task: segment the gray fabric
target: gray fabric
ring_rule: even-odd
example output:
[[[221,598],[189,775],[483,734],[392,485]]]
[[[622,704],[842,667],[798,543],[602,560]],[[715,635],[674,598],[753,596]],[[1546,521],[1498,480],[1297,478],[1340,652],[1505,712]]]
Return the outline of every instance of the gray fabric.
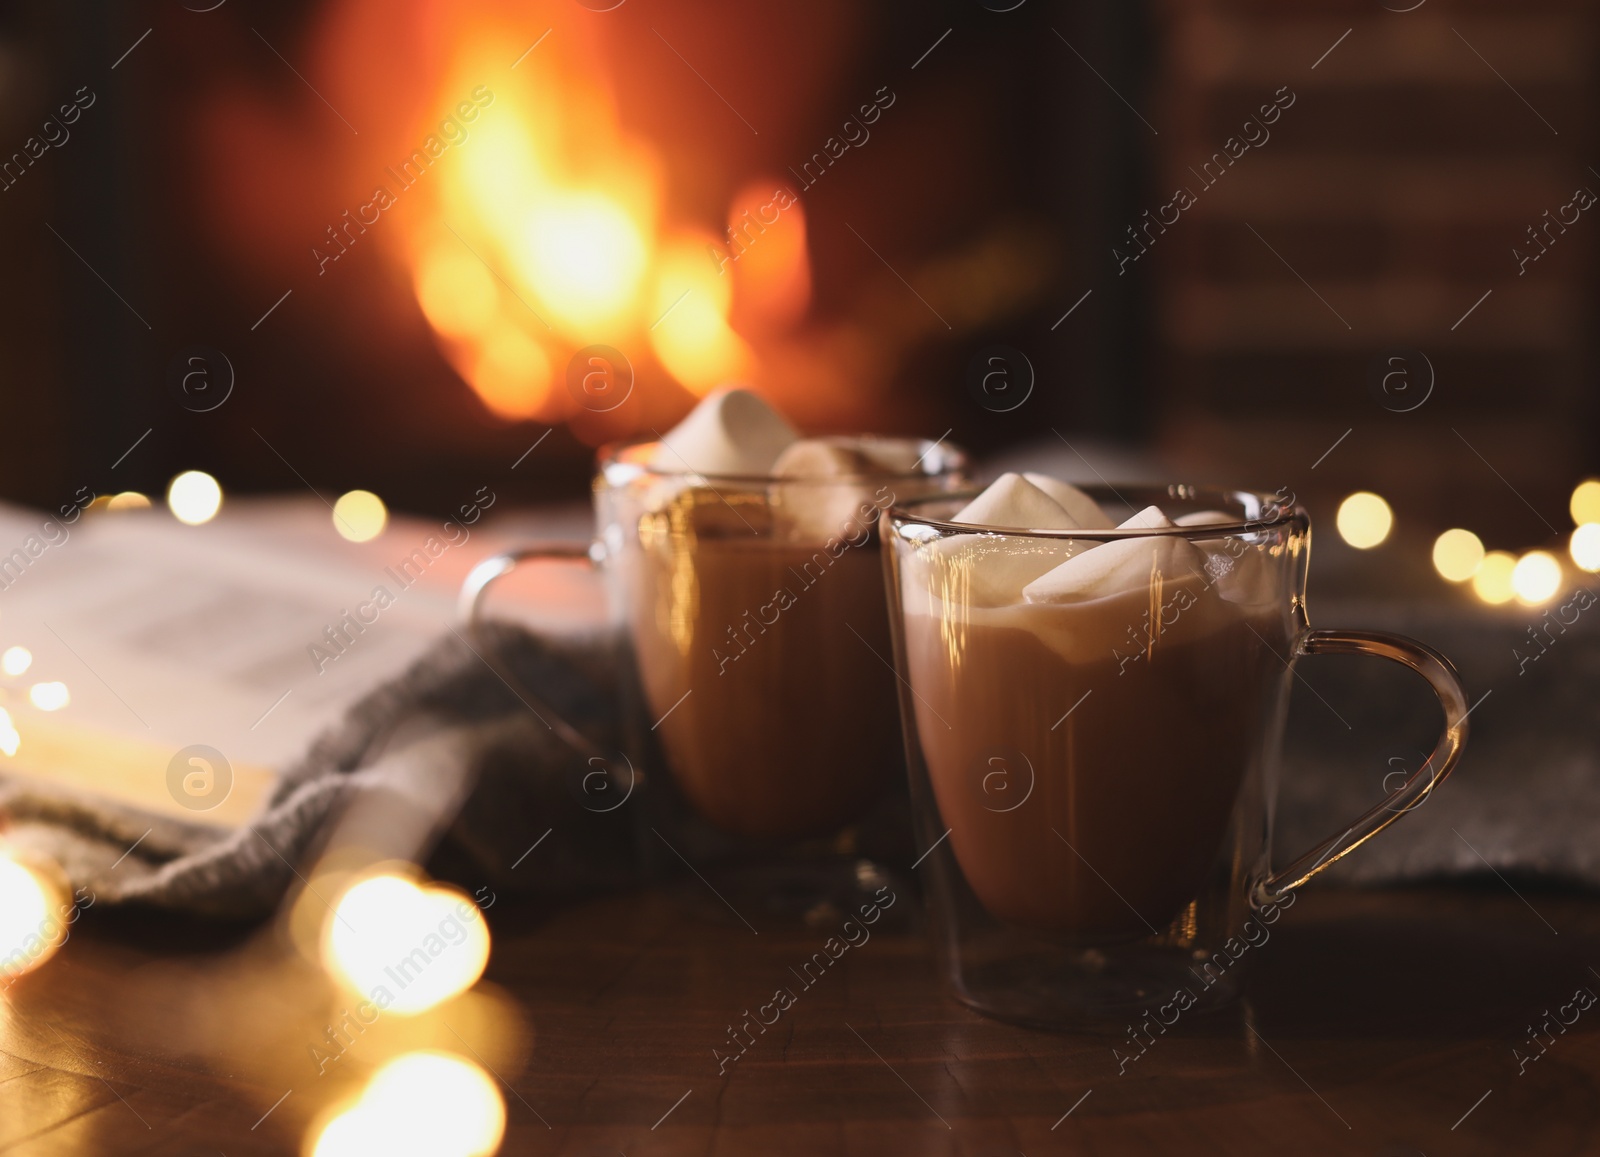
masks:
[[[249,917],[266,913],[280,900],[337,817],[358,810],[419,817],[439,873],[466,885],[565,897],[638,882],[654,866],[678,867],[671,857],[721,854],[733,847],[690,817],[665,780],[648,786],[646,806],[599,813],[571,789],[588,768],[479,656],[450,634],[408,672],[368,696],[285,777],[265,814],[248,829],[225,834],[67,793],[0,783],[0,808],[10,815],[9,840],[53,857],[75,883],[107,902],[136,901],[214,915]],[[1600,885],[1600,763],[1595,744],[1600,655],[1593,631],[1579,624],[1520,674],[1513,647],[1527,654],[1526,627],[1537,615],[1441,609],[1423,612],[1390,604],[1319,603],[1318,623],[1394,630],[1427,640],[1457,661],[1471,702],[1490,692],[1472,714],[1468,754],[1458,771],[1424,806],[1330,869],[1330,875],[1365,884],[1496,871]],[[1382,798],[1385,778],[1420,765],[1439,728],[1439,712],[1419,678],[1374,659],[1316,659],[1299,666],[1274,838],[1280,863],[1341,828]],[[602,636],[576,643],[541,642],[515,626],[490,625],[478,645],[508,666],[522,684],[608,752],[624,748],[617,705],[631,692],[618,681],[614,642]],[[889,863],[910,861],[903,791],[882,806],[867,831]],[[670,857],[649,829],[655,824],[673,836]],[[522,865],[524,853],[537,844],[538,858]]]
[[[1363,883],[1383,883],[1490,871],[1600,886],[1600,634],[1588,612],[1541,650],[1530,642],[1529,627],[1544,622],[1543,611],[1509,608],[1493,611],[1480,607],[1324,600],[1316,604],[1313,625],[1389,630],[1421,639],[1453,659],[1473,708],[1466,754],[1454,774],[1424,804],[1329,870],[1330,877]],[[1441,727],[1439,711],[1421,679],[1379,659],[1316,659],[1301,662],[1283,774],[1276,845],[1280,862],[1346,827],[1356,815],[1381,801],[1384,776],[1420,765]]]
[[[579,884],[598,886],[632,877],[632,834],[573,805],[560,786],[582,764],[479,655],[452,632],[402,676],[366,697],[281,780],[266,811],[250,827],[229,832],[161,818],[114,803],[32,783],[0,781],[0,812],[10,817],[7,838],[17,849],[42,853],[60,865],[72,883],[111,903],[135,901],[218,916],[253,917],[272,910],[332,824],[358,801],[398,825],[413,816],[416,830],[442,832],[444,851],[463,872],[498,886],[561,891]],[[616,697],[609,643],[600,638],[572,645],[538,640],[518,628],[491,624],[478,638],[478,647],[498,657],[516,677],[541,690],[545,703],[605,746],[617,746],[608,730]],[[527,847],[558,811],[571,839],[556,845],[577,849],[545,872],[510,875],[505,850]],[[455,783],[472,790],[464,805],[447,790]]]

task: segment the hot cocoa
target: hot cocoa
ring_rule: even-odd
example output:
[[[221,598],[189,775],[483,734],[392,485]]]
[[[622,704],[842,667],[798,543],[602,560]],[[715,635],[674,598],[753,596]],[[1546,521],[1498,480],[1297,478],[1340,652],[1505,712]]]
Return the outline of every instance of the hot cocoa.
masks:
[[[683,492],[666,510],[645,515],[638,526],[643,555],[632,585],[632,637],[647,698],[654,716],[666,715],[657,728],[672,772],[687,797],[708,820],[732,833],[779,838],[826,833],[847,822],[869,806],[901,766],[894,677],[878,544],[872,530],[877,508],[869,501],[850,532],[815,544],[771,538],[770,507],[729,493],[734,508],[764,532],[751,534],[708,489]]]
[[[602,525],[618,525],[623,538],[611,550],[611,571],[632,639],[649,712],[674,780],[703,817],[732,834],[776,839],[828,834],[860,815],[903,768],[877,520],[892,502],[953,483],[957,453],[912,439],[854,438],[800,439],[756,395],[732,389],[715,393],[659,442],[630,448],[609,465],[598,492]]]
[[[996,919],[1041,933],[1084,941],[1127,939],[1159,933],[1201,889],[1224,841],[1243,779],[1254,762],[1283,679],[1288,627],[1270,567],[1247,545],[1230,554],[1176,535],[1129,536],[1112,541],[1008,537],[999,532],[934,539],[901,560],[905,652],[914,726],[952,852],[971,890]],[[1085,529],[1030,484],[1010,475],[971,507],[1000,527],[1025,516],[1037,529]],[[1125,530],[1159,530],[1173,525],[1153,506],[1121,524]]]

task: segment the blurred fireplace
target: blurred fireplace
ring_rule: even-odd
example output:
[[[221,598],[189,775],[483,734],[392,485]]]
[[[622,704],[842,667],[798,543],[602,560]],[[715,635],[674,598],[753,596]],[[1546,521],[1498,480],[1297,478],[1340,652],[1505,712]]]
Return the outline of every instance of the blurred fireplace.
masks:
[[[1107,0],[1063,16],[901,2],[873,14],[843,0],[759,15],[735,3],[640,5],[372,0],[267,5],[236,0],[145,0],[106,14],[83,3],[14,5],[3,27],[4,148],[21,147],[83,85],[96,101],[0,198],[0,231],[15,257],[4,326],[13,384],[0,491],[43,504],[79,486],[158,492],[178,469],[209,469],[229,491],[372,488],[403,509],[445,508],[491,476],[520,498],[581,493],[593,444],[664,428],[722,379],[755,381],[809,429],[946,430],[982,449],[1055,426],[1133,437],[1141,431],[1141,289],[1111,286],[1059,332],[1050,328],[1100,269],[1099,240],[1146,164],[1144,144],[1126,135],[1097,78],[1063,47],[1067,38],[1121,88],[1140,90],[1145,44],[1135,11]],[[1019,414],[991,413],[971,398],[969,363],[995,342],[1025,350],[1039,375],[1035,396]],[[592,345],[621,350],[636,377],[631,397],[613,411],[583,393],[572,355]],[[236,383],[225,404],[207,410],[230,372]]]
[[[595,443],[664,428],[724,375],[757,382],[807,427],[945,432],[981,451],[1056,429],[1157,445],[1189,476],[1339,493],[1361,485],[1405,495],[1420,518],[1470,503],[1495,537],[1528,539],[1528,514],[1493,471],[1547,510],[1597,457],[1585,307],[1593,263],[1586,217],[1520,279],[1509,254],[1529,225],[1587,181],[1595,15],[1569,0],[1400,13],[1349,0],[1289,11],[1260,0],[1044,6],[900,0],[870,9],[842,0],[761,13],[733,4],[416,0],[141,0],[114,10],[28,0],[0,15],[0,156],[12,156],[85,87],[95,100],[0,193],[0,233],[12,258],[1,327],[9,369],[0,494],[47,504],[80,488],[160,490],[179,469],[207,468],[232,492],[372,487],[401,509],[446,510],[492,478],[515,500],[581,494]],[[1433,399],[1412,414],[1384,410],[1368,391],[1369,368],[1394,346],[1423,350],[1438,375]],[[997,343],[1026,353],[1039,383],[1026,407],[1003,414],[971,396],[973,359]],[[595,345],[622,351],[636,378],[629,401],[608,411],[568,381],[574,353]],[[1131,227],[1186,182],[1204,185],[1195,205],[1119,277],[1116,254]],[[1283,86],[1297,101],[1213,188],[1196,173]],[[207,375],[237,378],[227,403],[207,411],[179,391],[198,349]],[[1467,40],[1562,131],[1556,136],[1484,65]],[[1312,474],[1309,463],[1348,428],[1351,437]]]

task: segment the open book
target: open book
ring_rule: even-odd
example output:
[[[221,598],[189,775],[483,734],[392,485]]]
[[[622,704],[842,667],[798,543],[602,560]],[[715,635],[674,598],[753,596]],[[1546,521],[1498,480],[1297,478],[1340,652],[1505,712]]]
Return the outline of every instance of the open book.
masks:
[[[472,565],[523,536],[516,528],[395,518],[373,542],[355,545],[338,537],[326,506],[311,499],[231,501],[213,523],[184,526],[163,509],[85,513],[72,522],[13,507],[0,507],[0,672],[0,728],[0,774],[44,780],[174,818],[227,827],[242,825],[262,810],[281,771],[293,765],[360,697],[401,672],[456,623],[456,593]],[[588,576],[552,566],[532,599],[509,597],[512,609],[547,630],[600,616],[598,592]]]

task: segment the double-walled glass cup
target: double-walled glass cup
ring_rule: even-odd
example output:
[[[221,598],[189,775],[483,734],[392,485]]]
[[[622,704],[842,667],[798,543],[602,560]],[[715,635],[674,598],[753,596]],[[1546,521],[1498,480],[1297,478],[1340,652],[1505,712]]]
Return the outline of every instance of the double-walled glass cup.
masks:
[[[1217,1005],[1236,995],[1294,889],[1423,801],[1456,765],[1466,738],[1466,701],[1450,664],[1427,646],[1390,634],[1310,629],[1304,604],[1311,524],[1303,511],[1258,493],[1177,487],[1090,493],[1109,511],[1157,505],[1179,525],[1156,530],[1022,531],[950,524],[966,497],[942,496],[897,504],[883,515],[882,532],[914,816],[944,968],[959,1000],[993,1016],[1029,1024],[1084,1024],[1112,1014]],[[1315,653],[1376,655],[1403,663],[1427,679],[1444,707],[1445,731],[1430,759],[1381,804],[1278,871],[1270,863],[1274,783],[1293,663]]]
[[[670,845],[693,860],[778,849],[809,837],[831,837],[867,811],[904,768],[895,717],[896,701],[878,535],[879,515],[896,502],[965,485],[965,454],[947,444],[895,440],[905,470],[809,478],[715,475],[692,472],[653,442],[604,449],[593,488],[598,531],[593,545],[536,544],[487,560],[470,577],[462,598],[470,622],[477,623],[488,585],[527,560],[586,556],[600,562],[636,677],[627,777],[642,771],[651,814],[670,832],[678,804],[714,829],[706,840],[687,830]],[[598,769],[587,788],[597,800],[619,798],[616,753],[588,752]],[[568,726],[569,740],[582,751],[583,736]],[[653,757],[671,778],[653,775]],[[850,445],[871,447],[874,439],[850,439]]]

